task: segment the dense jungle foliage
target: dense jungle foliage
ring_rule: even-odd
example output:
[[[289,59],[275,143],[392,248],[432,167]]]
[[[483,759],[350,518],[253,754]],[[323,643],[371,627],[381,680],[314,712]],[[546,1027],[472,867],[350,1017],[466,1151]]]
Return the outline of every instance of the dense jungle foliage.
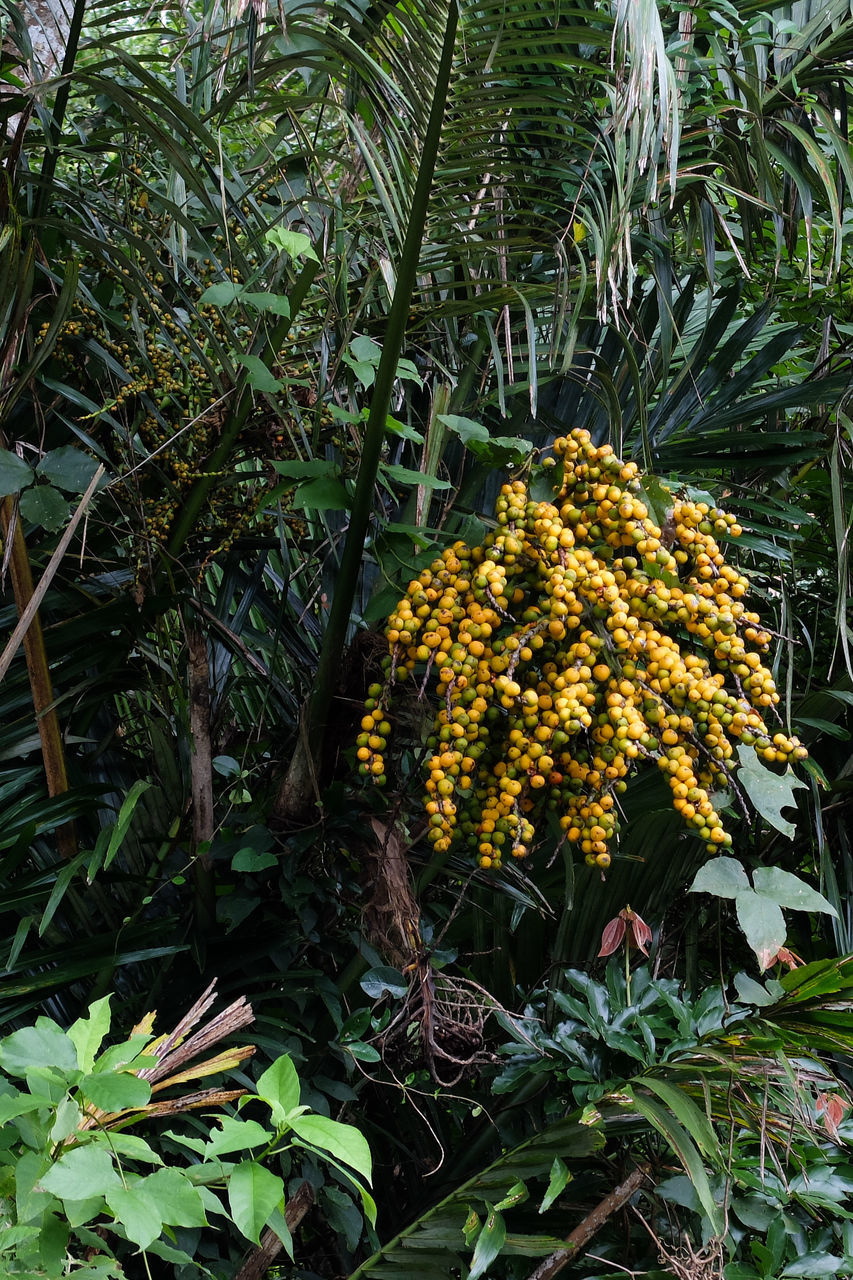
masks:
[[[150,9],[95,0],[3,0],[0,88],[0,494],[3,638],[0,656],[0,1267],[20,1277],[291,1277],[306,1280],[582,1279],[770,1280],[853,1275],[853,632],[850,627],[853,423],[853,158],[847,121],[853,74],[853,7],[848,0],[718,0],[327,0],[187,0]]]

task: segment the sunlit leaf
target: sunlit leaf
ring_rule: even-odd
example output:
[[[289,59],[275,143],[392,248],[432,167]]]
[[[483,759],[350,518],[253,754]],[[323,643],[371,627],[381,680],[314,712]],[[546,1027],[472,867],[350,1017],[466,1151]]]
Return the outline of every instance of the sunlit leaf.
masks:
[[[261,1231],[267,1223],[273,1211],[283,1200],[284,1188],[282,1179],[261,1165],[251,1161],[238,1164],[231,1175],[228,1185],[228,1200],[234,1222],[243,1235],[255,1243],[259,1243]]]
[[[15,495],[32,483],[34,478],[33,469],[15,453],[5,448],[0,448],[0,496]]]
[[[300,232],[295,232],[279,227],[275,227],[268,230],[265,234],[266,241],[281,252],[285,252],[294,258],[302,257],[315,262],[320,262],[308,236]]]
[[[785,942],[787,930],[781,908],[774,902],[750,889],[737,893],[735,904],[738,920],[750,946],[755,953],[762,971],[767,968]]]
[[[709,893],[719,897],[736,898],[739,893],[749,889],[749,880],[741,864],[735,859],[725,856],[720,856],[709,861],[697,873],[688,891]]]
[[[789,766],[783,774],[777,774],[761,763],[753,748],[738,746],[739,761],[738,780],[762,817],[778,830],[792,838],[796,831],[794,823],[783,817],[781,811],[785,807],[796,808],[793,792],[798,788],[805,788],[806,784],[796,777]]]
[[[806,883],[799,877],[778,867],[763,867],[756,869],[753,875],[753,882],[756,892],[787,908],[808,911],[822,912],[836,916],[837,912],[823,895]]]

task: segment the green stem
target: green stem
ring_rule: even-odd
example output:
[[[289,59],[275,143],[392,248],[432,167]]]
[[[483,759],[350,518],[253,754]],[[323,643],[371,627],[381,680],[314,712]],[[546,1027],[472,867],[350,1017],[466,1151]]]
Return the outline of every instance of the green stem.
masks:
[[[457,0],[450,0],[444,39],[404,244],[369,412],[350,519],[315,678],[301,737],[276,807],[282,816],[293,816],[307,805],[338,677],[373,506],[373,495],[400,353],[404,341],[416,277],[445,110],[458,22]]]
[[[48,147],[42,166],[40,188],[35,204],[34,221],[38,221],[46,212],[50,198],[53,179],[59,157],[62,132],[71,86],[70,77],[75,64],[86,7],[85,0],[77,0],[74,6],[61,68],[62,82],[56,94]]]

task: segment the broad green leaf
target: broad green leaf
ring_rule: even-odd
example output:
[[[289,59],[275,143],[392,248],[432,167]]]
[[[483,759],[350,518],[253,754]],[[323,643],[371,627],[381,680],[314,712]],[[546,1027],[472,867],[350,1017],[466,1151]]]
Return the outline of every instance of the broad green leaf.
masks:
[[[279,1127],[285,1123],[286,1119],[300,1104],[300,1084],[297,1072],[291,1058],[282,1054],[259,1078],[256,1085],[256,1092],[271,1108],[273,1123]]]
[[[124,840],[138,802],[142,794],[151,789],[153,785],[150,781],[143,779],[137,779],[131,787],[121,806],[117,820],[111,834],[104,861],[104,869],[109,868]]]
[[[370,1025],[371,1019],[371,1012],[369,1008],[365,1007],[357,1010],[348,1017],[338,1031],[338,1037],[340,1041],[359,1040]]]
[[[280,227],[275,227],[266,231],[264,237],[267,242],[280,251],[288,253],[292,258],[302,258],[319,263],[319,259],[308,236],[303,233],[290,231]]]
[[[348,1054],[360,1061],[373,1062],[381,1061],[381,1055],[377,1049],[370,1045],[359,1040],[351,1040],[344,1043],[343,1047]]]
[[[486,442],[472,437],[468,444],[469,451],[480,459],[494,466],[519,465],[531,451],[532,443],[520,437],[492,437]]]
[[[526,1186],[522,1181],[518,1180],[509,1188],[507,1192],[494,1206],[496,1210],[501,1211],[514,1206],[525,1202],[529,1197],[529,1193]]]
[[[82,1073],[77,1070],[64,1072],[51,1066],[35,1065],[28,1070],[26,1076],[28,1085],[31,1091],[42,1088],[52,1101],[51,1105],[55,1105],[66,1095],[67,1091],[77,1083]]]
[[[206,1225],[206,1214],[200,1193],[177,1168],[165,1167],[146,1176],[140,1184],[156,1207],[164,1223],[174,1226],[199,1227]]]
[[[148,1081],[128,1071],[115,1072],[99,1072],[87,1075],[80,1082],[80,1088],[84,1095],[99,1109],[106,1112],[116,1112],[143,1107],[151,1100],[151,1086]]]
[[[38,1185],[40,1177],[50,1166],[50,1159],[44,1151],[24,1150],[18,1157],[15,1164],[14,1190],[18,1221],[22,1223],[37,1222],[45,1212],[54,1203],[47,1192],[40,1189]]]
[[[0,497],[15,495],[32,483],[34,478],[33,469],[15,453],[7,449],[0,447]]]
[[[781,809],[787,807],[796,807],[793,792],[795,788],[805,788],[807,784],[795,777],[789,765],[784,774],[776,774],[761,762],[752,747],[738,746],[740,766],[737,774],[739,783],[743,787],[759,814],[775,828],[792,839],[797,829],[794,824],[782,816]]]
[[[415,485],[430,489],[447,490],[451,488],[451,482],[444,480],[395,464],[381,463],[380,472],[389,478],[399,483]]]
[[[259,1164],[249,1161],[237,1166],[230,1178],[228,1186],[228,1198],[233,1221],[243,1235],[256,1244],[273,1211],[282,1203],[285,1188],[281,1179]]]
[[[55,1115],[55,1119],[50,1131],[51,1143],[61,1143],[76,1131],[82,1119],[82,1113],[79,1106],[73,1099],[65,1098],[58,1104]]]
[[[305,510],[345,510],[351,506],[351,499],[346,489],[340,481],[332,477],[325,477],[303,484],[297,489],[292,501],[293,507]]]
[[[95,1062],[94,1067],[97,1072],[113,1071],[131,1065],[136,1069],[156,1065],[156,1060],[149,1055],[145,1055],[144,1050],[152,1038],[150,1033],[141,1032],[130,1037],[127,1041],[108,1047]]]
[[[713,859],[704,865],[696,874],[687,892],[706,892],[718,897],[735,898],[740,892],[749,889],[749,880],[741,864],[734,859],[726,856],[722,856]]]
[[[222,776],[228,778],[241,776],[241,769],[240,762],[233,756],[223,754],[215,756],[212,760],[212,766],[215,771]]]
[[[487,428],[479,422],[463,416],[448,414],[438,414],[438,421],[449,428],[466,445],[472,440],[478,440],[484,442],[489,442],[490,434]]]
[[[400,358],[397,362],[395,375],[398,379],[416,382],[418,386],[422,385],[423,381],[415,364],[411,361],[405,358]]]
[[[23,1028],[0,1040],[0,1063],[6,1071],[15,1076],[24,1076],[31,1067],[48,1065],[63,1071],[72,1071],[78,1068],[76,1048],[70,1038],[49,1018],[40,1015],[33,1026]]]
[[[686,1175],[680,1174],[672,1176],[657,1184],[656,1193],[669,1202],[678,1204],[696,1213],[700,1213],[701,1209],[692,1183]]]
[[[163,1165],[163,1159],[145,1140],[134,1134],[119,1131],[112,1129],[110,1133],[110,1145],[111,1149],[121,1155],[127,1156],[135,1160],[156,1165]]]
[[[230,281],[220,281],[206,288],[198,301],[200,306],[208,305],[222,307],[229,305],[242,295],[243,286],[236,282]]]
[[[765,970],[784,944],[787,932],[785,922],[780,907],[774,902],[750,889],[739,892],[735,899],[735,904],[739,922],[749,944],[756,955],[761,971]]]
[[[259,851],[251,846],[247,846],[237,851],[233,856],[231,862],[231,870],[245,872],[257,872],[277,866],[279,860],[273,853],[266,851]]]
[[[573,1176],[564,1161],[558,1156],[554,1160],[550,1173],[548,1186],[538,1209],[539,1214],[544,1213],[554,1202],[562,1192]]]
[[[734,982],[738,997],[742,1002],[752,1004],[757,1007],[762,1007],[770,1005],[776,1002],[776,997],[767,990],[764,985],[756,981],[742,971],[735,975]]]
[[[290,305],[286,296],[269,292],[262,291],[256,292],[243,292],[241,300],[262,312],[267,312],[287,318],[290,314]]]
[[[330,415],[334,420],[343,422],[350,425],[357,425],[365,423],[369,414],[369,410],[365,408],[358,412],[353,412],[345,409],[338,405],[328,403],[328,411]],[[395,422],[396,420],[391,418],[389,414],[388,421]]]
[[[0,1234],[0,1250],[4,1252],[17,1251],[19,1245],[35,1240],[39,1232],[39,1228],[20,1224],[16,1225],[5,1223]],[[23,1280],[41,1280],[31,1272],[25,1276]]]
[[[123,1227],[128,1237],[142,1249],[146,1249],[162,1233],[163,1221],[157,1203],[147,1192],[141,1182],[136,1182],[127,1187],[119,1186],[112,1189],[106,1197],[107,1203],[115,1218]]]
[[[488,1214],[478,1237],[471,1262],[470,1271],[468,1280],[476,1280],[487,1272],[489,1268],[502,1251],[506,1238],[506,1229],[503,1217],[497,1210],[491,1209]]]
[[[38,1233],[40,1261],[46,1277],[61,1277],[65,1266],[69,1234],[69,1228],[67,1223],[59,1214],[48,1212],[43,1217]]]
[[[364,389],[368,389],[373,385],[382,352],[380,346],[367,336],[363,335],[354,339],[342,356],[344,363],[352,370]]]
[[[277,473],[293,481],[338,475],[338,466],[333,460],[315,459],[304,460],[273,460],[272,465]]]
[[[79,1199],[72,1197],[63,1197],[63,1209],[70,1226],[75,1228],[90,1221],[101,1214],[104,1209],[104,1195],[99,1195]]]
[[[378,966],[368,970],[360,980],[360,985],[363,991],[372,999],[378,999],[387,993],[398,999],[404,997],[409,986],[400,971],[386,966]]]
[[[59,491],[48,484],[36,484],[22,493],[19,500],[21,514],[24,519],[40,526],[49,532],[54,532],[63,527],[69,519],[69,502]]]
[[[663,528],[673,507],[673,498],[671,489],[657,477],[651,474],[645,474],[641,480],[641,490],[639,496],[646,506],[650,517],[659,527]],[[701,499],[693,497],[694,502]]]
[[[206,1148],[207,1142],[201,1138],[193,1138],[177,1132],[173,1130],[166,1130],[164,1135],[172,1141],[189,1149],[202,1156]]]
[[[257,356],[249,354],[239,353],[234,358],[247,370],[249,386],[262,393],[273,394],[281,390],[284,384],[274,376],[265,363]]]
[[[820,1252],[803,1254],[785,1267],[781,1274],[781,1280],[799,1280],[836,1275],[842,1271],[849,1275],[849,1264],[841,1257]]]
[[[216,1116],[220,1128],[213,1131],[205,1147],[205,1157],[207,1158],[237,1151],[249,1150],[255,1147],[268,1145],[273,1135],[254,1120],[242,1121],[229,1116]]]
[[[91,482],[99,466],[98,461],[79,449],[69,445],[60,447],[45,454],[36,468],[38,474],[60,489],[71,494],[82,494]]]
[[[386,420],[386,430],[404,439],[420,444],[424,444],[424,436],[408,423],[401,422],[389,414]]]
[[[14,1093],[0,1097],[0,1126],[15,1118],[51,1105],[51,1099],[45,1095],[27,1093]]]
[[[342,357],[343,361],[353,372],[363,388],[366,390],[370,388],[375,380],[376,370],[376,366],[373,362],[358,361],[345,352]]]
[[[68,1030],[67,1034],[76,1048],[79,1068],[86,1072],[90,1071],[105,1036],[109,1030],[111,1018],[110,1003],[111,995],[107,995],[94,1002],[89,1008],[87,1017],[78,1018]]]
[[[367,335],[359,335],[353,339],[349,345],[348,351],[356,361],[363,362],[378,367],[381,357],[382,347]]]
[[[370,1185],[372,1163],[368,1143],[359,1130],[352,1126],[319,1115],[301,1115],[292,1121],[292,1129],[303,1141],[328,1152],[344,1164],[360,1173]]]
[[[363,1230],[363,1215],[351,1197],[341,1189],[327,1184],[323,1189],[322,1194],[323,1213],[331,1228],[344,1237],[348,1249],[353,1252],[357,1249]]]
[[[837,917],[837,912],[824,896],[810,886],[797,876],[776,867],[757,868],[753,875],[753,882],[756,892],[786,908],[826,913]]]
[[[108,1150],[93,1142],[83,1146],[73,1148],[60,1157],[54,1165],[40,1178],[40,1187],[62,1199],[81,1200],[105,1195],[121,1183]]]

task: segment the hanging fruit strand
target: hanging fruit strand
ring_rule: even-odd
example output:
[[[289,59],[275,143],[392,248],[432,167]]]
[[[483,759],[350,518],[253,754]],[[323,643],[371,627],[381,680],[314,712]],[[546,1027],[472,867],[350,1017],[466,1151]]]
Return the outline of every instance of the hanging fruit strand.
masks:
[[[411,672],[422,672],[422,693],[433,678],[437,707],[426,766],[426,805],[430,839],[439,854],[457,843],[471,849],[482,869],[499,868],[507,857],[527,857],[545,811],[554,811],[566,839],[579,847],[589,865],[607,869],[619,823],[617,798],[634,763],[654,758],[669,783],[675,809],[713,853],[732,843],[710,798],[715,789],[732,788],[733,740],[751,746],[768,765],[802,759],[807,754],[796,738],[767,729],[766,718],[780,699],[763,659],[772,637],[743,602],[750,585],[744,575],[726,563],[716,537],[741,533],[734,517],[704,502],[675,497],[663,531],[650,517],[635,463],[623,463],[607,445],[596,447],[580,429],[557,441],[542,468],[559,482],[552,501],[536,501],[520,478],[504,485],[496,502],[496,529],[476,548],[457,542],[412,582],[387,623],[386,683],[371,685],[356,749],[361,772],[384,786],[392,687]]]

